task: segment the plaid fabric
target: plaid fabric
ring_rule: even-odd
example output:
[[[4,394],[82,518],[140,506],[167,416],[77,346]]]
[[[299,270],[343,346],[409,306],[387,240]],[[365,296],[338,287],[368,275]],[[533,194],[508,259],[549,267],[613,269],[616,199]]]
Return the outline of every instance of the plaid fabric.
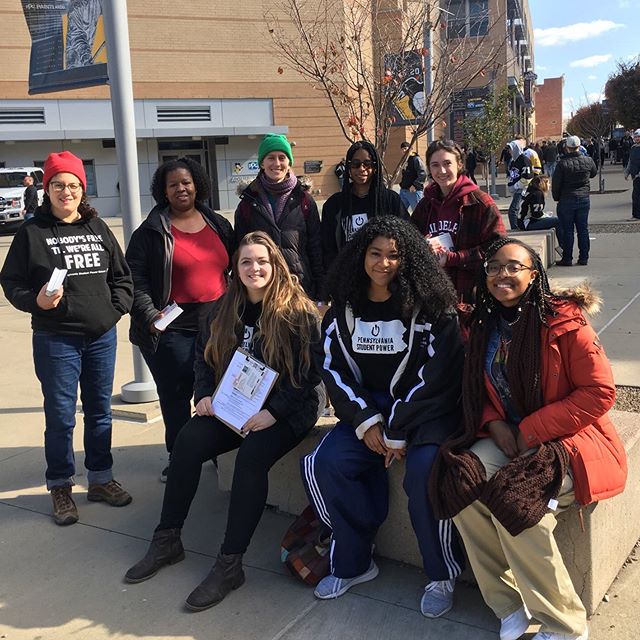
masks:
[[[281,544],[281,560],[292,574],[311,586],[315,586],[326,576],[330,573],[330,563],[329,548],[331,530],[319,520],[311,506],[307,506],[286,532]]]
[[[485,251],[489,245],[500,237],[507,234],[499,210],[491,197],[479,188],[459,198],[460,221],[453,252],[449,253],[446,270],[455,287],[461,302],[473,302],[471,292],[481,269]],[[436,222],[435,211],[426,191],[425,196],[419,203],[411,218],[420,231],[425,236],[430,223]]]

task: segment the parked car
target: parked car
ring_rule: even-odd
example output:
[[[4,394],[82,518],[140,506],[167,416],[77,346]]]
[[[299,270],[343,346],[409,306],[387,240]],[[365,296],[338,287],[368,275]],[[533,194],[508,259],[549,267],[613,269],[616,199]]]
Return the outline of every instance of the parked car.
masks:
[[[5,227],[17,225],[23,222],[24,195],[25,187],[23,183],[24,178],[28,175],[32,176],[34,180],[34,184],[38,191],[38,199],[41,204],[44,193],[43,186],[43,169],[36,167],[14,167],[12,168],[0,168],[0,229]]]

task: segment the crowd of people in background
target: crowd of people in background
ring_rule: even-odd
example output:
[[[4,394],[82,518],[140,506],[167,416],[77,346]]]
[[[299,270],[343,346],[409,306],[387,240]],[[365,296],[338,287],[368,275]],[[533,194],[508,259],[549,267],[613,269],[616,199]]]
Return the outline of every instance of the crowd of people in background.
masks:
[[[44,165],[44,202],[16,233],[0,275],[8,302],[32,317],[34,365],[44,396],[46,477],[56,525],[72,525],[80,516],[72,494],[76,461],[72,445],[78,384],[82,393],[87,499],[125,507],[133,498],[113,477],[111,402],[116,350],[116,322],[131,313],[130,341],[139,347],[157,385],[169,458],[160,475],[165,487],[158,523],[145,556],[125,572],[125,581],[138,584],[185,557],[180,534],[198,487],[202,464],[237,449],[225,534],[212,569],[186,599],[186,608],[199,612],[217,604],[245,582],[243,559],[265,508],[270,468],[305,438],[330,399],[338,422],[316,449],[301,461],[301,480],[318,517],[331,531],[330,570],[315,587],[316,598],[331,600],[378,575],[373,541],[388,512],[388,467],[394,462],[405,464],[404,484],[409,514],[428,578],[419,606],[424,617],[441,617],[453,607],[456,579],[464,568],[463,544],[484,598],[500,620],[500,640],[517,640],[534,618],[542,625],[534,640],[587,640],[586,612],[573,586],[553,536],[556,514],[573,504],[586,505],[622,492],[627,474],[624,448],[607,414],[616,397],[609,361],[585,316],[598,305],[597,295],[587,288],[552,291],[541,259],[527,244],[508,236],[495,202],[472,179],[478,159],[450,139],[429,144],[424,162],[406,143],[400,194],[385,186],[382,162],[374,145],[362,140],[351,145],[335,171],[342,187],[325,202],[321,216],[312,195],[295,174],[292,147],[284,135],[269,134],[257,148],[259,175],[241,191],[233,225],[207,205],[210,181],[201,165],[185,157],[160,164],[150,185],[156,204],[131,238],[125,253],[88,201],[82,160],[67,151],[51,154]],[[563,267],[572,264],[574,226],[578,233],[579,265],[588,261],[589,182],[597,167],[578,137],[568,135],[559,147],[550,141],[537,149],[520,136],[501,153],[513,199],[507,216],[512,230],[555,229],[561,243]],[[279,374],[262,407],[235,432],[217,418],[212,397],[239,347]],[[640,199],[640,129],[626,168]],[[544,211],[549,182],[558,207],[557,219]],[[174,303],[183,311],[167,327],[161,323]],[[54,287],[56,270],[65,272]]]

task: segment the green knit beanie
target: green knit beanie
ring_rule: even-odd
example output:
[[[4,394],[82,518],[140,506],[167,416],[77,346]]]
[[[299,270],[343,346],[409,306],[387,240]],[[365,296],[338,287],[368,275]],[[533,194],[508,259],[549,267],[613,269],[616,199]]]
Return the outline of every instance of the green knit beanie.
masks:
[[[258,149],[258,162],[260,166],[265,156],[274,151],[283,151],[288,157],[291,165],[293,165],[293,158],[291,146],[285,135],[277,134],[266,134],[264,138],[261,142]]]

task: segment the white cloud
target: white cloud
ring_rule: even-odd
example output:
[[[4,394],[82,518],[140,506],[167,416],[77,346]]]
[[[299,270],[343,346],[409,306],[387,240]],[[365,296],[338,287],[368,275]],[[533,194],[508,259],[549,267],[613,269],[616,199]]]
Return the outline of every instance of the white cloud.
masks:
[[[537,70],[535,71],[546,71],[547,69],[547,67],[542,65],[536,65],[535,69]]]
[[[534,29],[535,44],[542,46],[555,46],[582,40],[590,39],[612,30],[625,27],[625,25],[616,23],[610,20],[597,20],[587,23],[577,23],[561,27],[554,27],[543,29]]]
[[[588,103],[589,104],[597,102],[601,102],[605,98],[605,94],[600,92],[591,92],[593,93],[588,93],[586,97],[587,97]]]
[[[612,54],[606,54],[602,55],[596,55],[581,59],[570,62],[570,67],[575,68],[589,68],[594,67],[609,61],[612,57]]]
[[[589,80],[597,80],[597,76],[592,74],[591,74],[587,76],[588,81]]]

